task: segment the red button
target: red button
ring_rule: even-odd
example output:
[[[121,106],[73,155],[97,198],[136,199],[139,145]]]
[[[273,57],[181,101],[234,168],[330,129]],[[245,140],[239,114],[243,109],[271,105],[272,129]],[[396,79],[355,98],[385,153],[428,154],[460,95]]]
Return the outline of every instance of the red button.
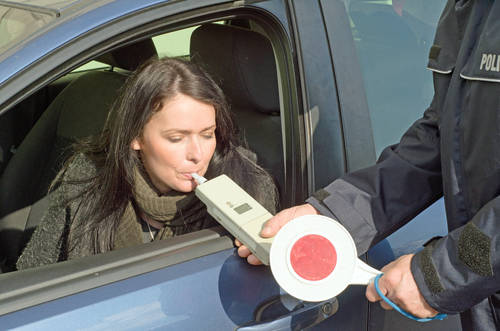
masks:
[[[291,250],[290,257],[291,266],[298,275],[303,278],[310,281],[317,281],[326,278],[335,268],[337,260],[337,254],[334,246],[329,240],[322,236],[314,234],[310,234],[303,237],[296,241]]]

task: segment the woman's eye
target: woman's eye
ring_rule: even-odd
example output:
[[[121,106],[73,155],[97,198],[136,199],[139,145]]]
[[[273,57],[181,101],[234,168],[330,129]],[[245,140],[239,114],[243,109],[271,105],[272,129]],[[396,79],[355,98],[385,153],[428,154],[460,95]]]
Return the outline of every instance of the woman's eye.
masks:
[[[211,139],[215,136],[215,132],[210,132],[206,133],[204,133],[203,132],[202,137],[206,139]]]
[[[182,139],[182,137],[174,136],[172,137],[167,137],[167,139],[168,141],[173,143],[180,142]]]

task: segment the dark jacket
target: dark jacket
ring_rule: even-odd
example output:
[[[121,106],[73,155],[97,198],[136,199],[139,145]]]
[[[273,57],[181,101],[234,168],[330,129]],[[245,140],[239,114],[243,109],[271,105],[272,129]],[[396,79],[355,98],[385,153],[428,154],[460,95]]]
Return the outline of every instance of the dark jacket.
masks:
[[[500,1],[488,0],[449,0],[440,19],[433,46],[430,51],[428,67],[433,73],[435,94],[431,104],[422,117],[413,124],[398,144],[385,149],[374,166],[343,176],[307,200],[323,213],[338,219],[353,234],[360,255],[375,243],[400,227],[444,194],[449,232],[448,236],[434,241],[412,259],[412,272],[422,294],[429,304],[438,311],[452,314],[460,311],[464,330],[500,330],[500,220]]]

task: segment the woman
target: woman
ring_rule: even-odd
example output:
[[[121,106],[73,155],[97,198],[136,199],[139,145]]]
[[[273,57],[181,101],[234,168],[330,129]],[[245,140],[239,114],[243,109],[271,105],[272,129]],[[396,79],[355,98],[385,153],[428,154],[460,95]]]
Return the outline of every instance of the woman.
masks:
[[[239,146],[236,129],[231,118],[228,105],[221,90],[207,74],[193,63],[166,58],[145,63],[127,80],[120,96],[113,106],[102,134],[76,146],[76,150],[55,179],[50,190],[50,206],[17,263],[17,268],[22,269],[95,254],[198,230],[215,225],[202,202],[195,197],[193,190],[196,185],[190,173],[195,172],[208,178],[224,173],[238,183],[273,214],[276,210],[277,194],[272,178],[254,162],[254,154]]]

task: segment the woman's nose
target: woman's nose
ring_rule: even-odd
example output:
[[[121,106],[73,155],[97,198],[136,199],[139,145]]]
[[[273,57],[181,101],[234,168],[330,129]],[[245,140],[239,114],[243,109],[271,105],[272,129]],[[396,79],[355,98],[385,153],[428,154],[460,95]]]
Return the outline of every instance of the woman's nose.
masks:
[[[194,163],[198,163],[202,158],[203,153],[202,148],[200,141],[196,138],[192,138],[189,143],[189,144],[187,152],[187,156],[188,160],[194,162]]]

